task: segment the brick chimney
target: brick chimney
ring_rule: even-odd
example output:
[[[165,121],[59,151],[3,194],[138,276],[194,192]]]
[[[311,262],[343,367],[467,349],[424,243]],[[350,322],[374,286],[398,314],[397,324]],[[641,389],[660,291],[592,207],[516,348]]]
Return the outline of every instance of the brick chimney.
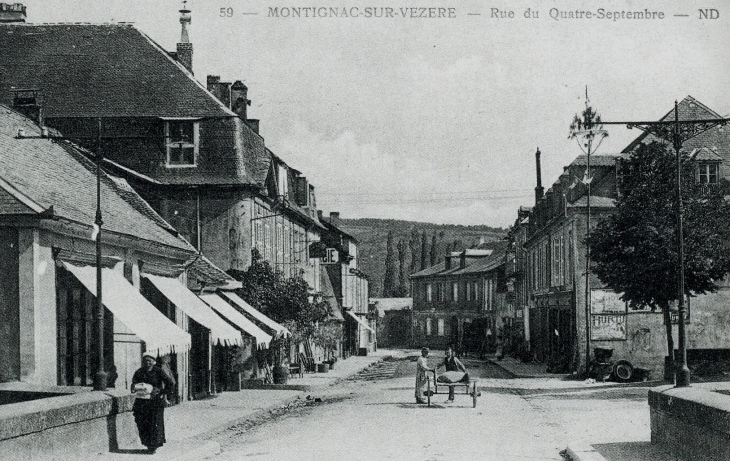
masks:
[[[177,43],[177,60],[189,71],[193,74],[193,46],[189,39],[187,27],[191,22],[190,10],[185,7],[186,0],[183,3],[183,9],[179,10],[181,14],[180,21],[182,29],[181,32],[181,38],[179,43]]]
[[[340,218],[340,213],[338,212],[330,212],[330,223],[336,226],[338,225]]]
[[[230,109],[234,112],[239,115],[240,118],[245,121],[247,120],[247,107],[251,105],[251,101],[247,97],[248,87],[239,80],[236,80],[231,87],[231,104]]]
[[[0,3],[0,23],[24,23],[26,18],[26,7],[22,3],[8,4],[4,3]]]
[[[220,82],[220,76],[208,75],[206,82],[206,88],[220,101],[228,108],[231,109],[231,83],[227,82]]]
[[[541,153],[538,147],[535,154],[536,162],[536,176],[537,182],[536,180],[535,197],[536,203],[543,197],[544,193],[544,188],[542,187],[541,176],[541,158]]]

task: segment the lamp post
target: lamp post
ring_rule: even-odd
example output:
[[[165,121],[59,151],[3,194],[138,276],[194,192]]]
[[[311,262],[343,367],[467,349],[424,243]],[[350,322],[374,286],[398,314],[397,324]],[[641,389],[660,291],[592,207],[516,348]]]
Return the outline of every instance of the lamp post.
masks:
[[[589,104],[588,93],[586,87],[585,109],[582,114],[582,118],[576,114],[570,127],[569,139],[575,139],[586,156],[586,170],[582,182],[586,188],[586,240],[590,238],[591,215],[591,194],[590,157],[609,134],[603,129],[600,116]],[[585,291],[584,295],[585,313],[586,352],[585,357],[587,371],[589,362],[591,343],[591,304],[590,271],[591,257],[589,245],[586,245],[585,278]]]
[[[678,328],[679,366],[676,375],[676,387],[688,387],[690,383],[690,373],[687,363],[686,336],[685,276],[684,269],[683,220],[682,188],[681,183],[681,156],[680,151],[684,142],[716,126],[725,124],[730,121],[730,118],[725,118],[690,120],[679,120],[678,109],[678,103],[675,99],[673,120],[666,120],[651,122],[642,121],[602,122],[606,125],[625,125],[630,129],[636,127],[663,140],[671,142],[676,156],[676,208],[678,267],[677,293],[678,297]],[[670,358],[674,359],[674,351],[669,351]]]
[[[96,179],[97,193],[95,222],[96,264],[96,281],[97,291],[96,295],[97,321],[97,352],[98,356],[97,371],[94,376],[93,386],[94,390],[106,390],[107,374],[104,370],[104,309],[102,297],[102,269],[101,264],[102,256],[101,241],[103,224],[101,206],[101,165],[102,155],[101,151],[102,131],[102,122],[100,117],[98,120],[98,127],[97,150],[95,158],[96,162]]]

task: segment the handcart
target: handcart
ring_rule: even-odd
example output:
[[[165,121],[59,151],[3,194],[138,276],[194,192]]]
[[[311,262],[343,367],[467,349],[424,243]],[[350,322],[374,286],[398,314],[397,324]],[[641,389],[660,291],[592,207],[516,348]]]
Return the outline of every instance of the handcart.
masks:
[[[478,390],[476,380],[470,380],[452,383],[438,382],[438,377],[436,371],[432,370],[433,377],[427,375],[427,401],[429,408],[431,405],[431,395],[449,394],[449,388],[454,387],[454,395],[471,395],[474,409],[477,405],[477,398],[480,393]]]

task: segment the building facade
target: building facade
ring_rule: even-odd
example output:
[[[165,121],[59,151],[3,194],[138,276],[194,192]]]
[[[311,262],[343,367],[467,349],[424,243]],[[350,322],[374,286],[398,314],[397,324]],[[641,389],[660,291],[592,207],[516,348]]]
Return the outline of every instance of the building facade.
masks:
[[[557,372],[583,372],[597,347],[613,349],[613,360],[627,360],[635,367],[648,369],[655,378],[661,377],[667,353],[665,324],[661,312],[635,308],[620,300],[620,294],[608,289],[590,272],[586,290],[586,249],[585,244],[588,205],[585,185],[579,180],[585,176],[586,162],[585,155],[575,159],[547,192],[543,194],[538,165],[538,180],[535,205],[526,218],[513,228],[515,247],[519,236],[526,228],[524,284],[516,283],[516,298],[526,300],[528,307],[525,333],[533,357]],[[729,294],[726,281],[721,281],[719,292],[689,297],[690,322],[687,326],[689,356],[708,350],[725,350],[726,346],[728,313],[726,308]],[[730,157],[730,138],[724,127],[716,126],[686,141],[682,148],[694,163],[697,181],[710,186],[727,176]],[[644,133],[618,154],[591,155],[591,196],[590,201],[591,227],[614,211],[618,170],[617,159],[629,155],[641,143],[656,141],[655,136]],[[715,112],[689,96],[679,102],[679,120],[689,120],[721,118]],[[674,120],[673,110],[662,119]]]
[[[506,295],[506,281],[504,273],[506,242],[496,242],[480,245],[481,249],[469,249],[447,255],[444,262],[411,275],[413,300],[413,345],[441,348],[451,345],[459,351],[484,353],[496,349],[499,333],[507,310]]]

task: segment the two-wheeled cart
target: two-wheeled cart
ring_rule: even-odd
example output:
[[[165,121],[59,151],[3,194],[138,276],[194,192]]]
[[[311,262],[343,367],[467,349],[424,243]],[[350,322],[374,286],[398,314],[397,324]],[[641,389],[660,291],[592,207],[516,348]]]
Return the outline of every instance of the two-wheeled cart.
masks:
[[[433,377],[427,375],[427,401],[429,408],[431,405],[431,395],[444,395],[449,394],[449,388],[454,388],[454,395],[468,395],[472,397],[473,407],[477,407],[477,398],[479,394],[476,380],[469,380],[452,383],[438,382],[438,377],[435,369],[433,372]]]

